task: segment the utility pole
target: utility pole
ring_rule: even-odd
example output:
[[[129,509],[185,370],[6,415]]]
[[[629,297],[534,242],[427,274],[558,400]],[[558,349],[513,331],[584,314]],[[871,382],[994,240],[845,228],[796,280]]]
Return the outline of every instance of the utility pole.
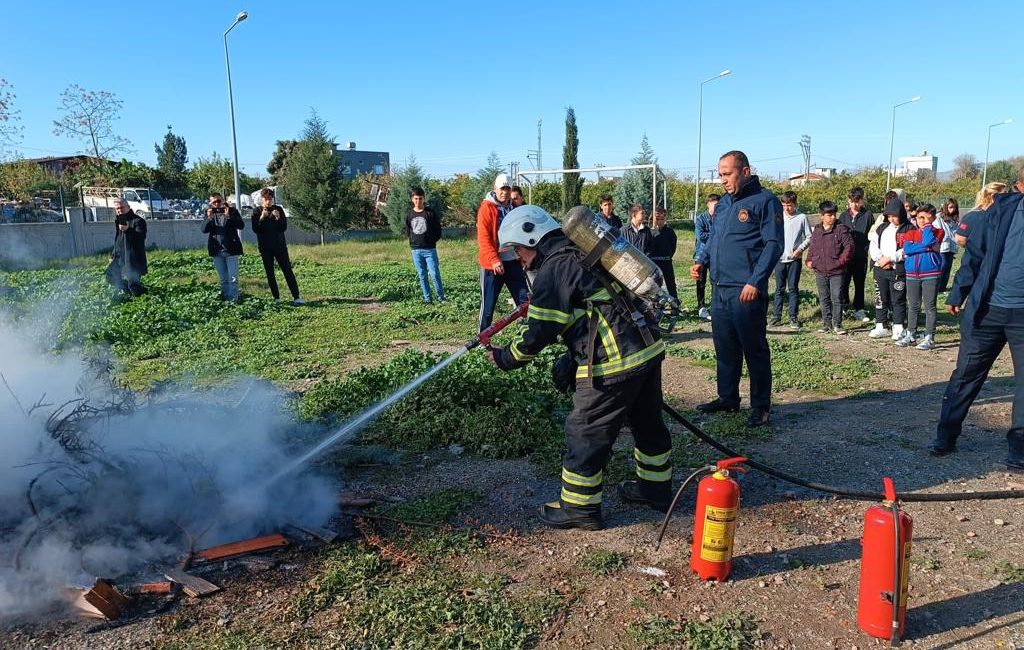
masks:
[[[803,152],[804,162],[804,184],[809,182],[811,159],[811,140],[810,136],[805,134],[801,138],[798,144],[799,144]]]
[[[539,119],[537,125],[537,149],[527,151],[527,159],[533,161],[535,170],[542,170],[543,168],[542,158],[541,135],[542,119]]]

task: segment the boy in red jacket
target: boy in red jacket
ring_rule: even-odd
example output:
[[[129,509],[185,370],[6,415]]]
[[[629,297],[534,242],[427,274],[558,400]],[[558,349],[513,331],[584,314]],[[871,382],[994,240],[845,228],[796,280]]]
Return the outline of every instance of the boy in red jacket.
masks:
[[[851,230],[847,226],[837,223],[837,206],[831,201],[824,201],[818,205],[822,223],[812,231],[808,249],[806,266],[815,272],[819,300],[823,322],[823,327],[817,331],[824,333],[831,330],[838,335],[847,333],[842,327],[842,290],[843,278],[854,254],[854,242]]]

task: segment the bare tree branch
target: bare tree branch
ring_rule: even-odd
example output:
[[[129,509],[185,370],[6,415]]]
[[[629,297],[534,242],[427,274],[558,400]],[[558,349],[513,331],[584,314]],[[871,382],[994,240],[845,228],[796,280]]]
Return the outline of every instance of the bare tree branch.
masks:
[[[65,89],[61,96],[58,109],[62,115],[60,119],[53,122],[53,133],[82,141],[98,162],[133,151],[130,141],[114,132],[113,126],[124,103],[113,94],[107,91],[94,91],[72,84]]]

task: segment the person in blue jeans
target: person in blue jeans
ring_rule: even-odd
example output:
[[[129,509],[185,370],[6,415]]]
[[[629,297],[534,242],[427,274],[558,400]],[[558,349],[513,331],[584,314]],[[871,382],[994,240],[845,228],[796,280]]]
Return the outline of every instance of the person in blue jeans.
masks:
[[[434,301],[428,277],[432,279],[438,302],[445,302],[445,296],[440,273],[436,245],[442,234],[440,218],[434,211],[425,206],[425,193],[421,187],[413,187],[411,193],[412,209],[408,211],[405,223],[405,232],[409,239],[414,266],[418,275],[424,304],[430,304]]]
[[[213,193],[210,197],[205,219],[201,230],[208,235],[208,254],[212,259],[220,280],[221,299],[237,303],[239,296],[238,280],[239,270],[239,256],[244,254],[239,232],[244,229],[245,224],[239,212],[233,207],[228,206],[221,194]]]

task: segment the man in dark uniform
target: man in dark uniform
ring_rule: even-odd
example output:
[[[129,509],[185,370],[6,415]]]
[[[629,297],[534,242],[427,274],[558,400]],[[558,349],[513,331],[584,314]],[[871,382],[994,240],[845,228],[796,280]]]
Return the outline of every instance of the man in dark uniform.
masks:
[[[115,238],[110,263],[106,271],[107,282],[127,295],[134,297],[141,295],[146,291],[140,280],[148,271],[148,264],[145,246],[147,231],[146,220],[134,213],[124,198],[115,199],[114,208],[116,213],[115,222]]]
[[[969,409],[982,387],[994,362],[1008,343],[1013,361],[1016,388],[1012,406],[1011,425],[1007,433],[1008,453],[1005,463],[1011,471],[1024,472],[1024,376],[1020,370],[1024,353],[1024,194],[1014,193],[997,195],[985,218],[968,239],[968,250],[947,299],[947,312],[961,315],[961,341],[957,364],[945,391],[935,438],[929,446],[931,455],[943,456],[953,453]],[[1024,167],[1017,187],[1024,190]]]
[[[711,281],[714,286],[712,313],[712,332],[717,361],[717,399],[699,406],[698,410],[705,413],[738,411],[740,403],[739,386],[743,359],[747,363],[751,388],[749,426],[767,425],[770,421],[771,385],[771,360],[766,335],[768,279],[781,256],[784,239],[783,213],[780,201],[769,191],[761,187],[757,176],[752,175],[747,157],[742,151],[729,151],[718,162],[719,175],[726,193],[717,205],[710,240],[691,269],[691,278],[698,279],[704,267],[710,264]]]
[[[557,222],[541,208],[527,204],[508,213],[499,230],[500,247],[513,249],[525,269],[536,271],[526,329],[509,347],[491,349],[490,360],[500,369],[509,370],[525,365],[545,347],[561,339],[569,350],[555,365],[556,384],[567,389],[575,382],[574,406],[566,421],[566,446],[563,458],[560,499],[540,507],[540,520],[551,527],[597,530],[604,526],[601,510],[605,466],[611,457],[612,447],[623,424],[628,423],[634,437],[637,480],[625,482],[618,487],[621,498],[666,512],[671,500],[671,437],[662,420],[661,366],[666,347],[655,331],[640,327],[616,305],[610,291],[620,291],[620,286],[583,265],[583,253],[563,234]],[[582,205],[572,210],[590,210]]]
[[[848,192],[848,209],[839,218],[838,223],[850,229],[854,239],[854,252],[853,257],[843,276],[841,293],[843,312],[850,308],[855,310],[854,319],[863,322],[869,322],[870,318],[865,314],[865,281],[869,257],[868,252],[869,247],[868,232],[874,222],[874,215],[866,208],[863,188],[855,187]],[[854,295],[852,299],[852,305],[849,291],[851,280],[854,286]]]

